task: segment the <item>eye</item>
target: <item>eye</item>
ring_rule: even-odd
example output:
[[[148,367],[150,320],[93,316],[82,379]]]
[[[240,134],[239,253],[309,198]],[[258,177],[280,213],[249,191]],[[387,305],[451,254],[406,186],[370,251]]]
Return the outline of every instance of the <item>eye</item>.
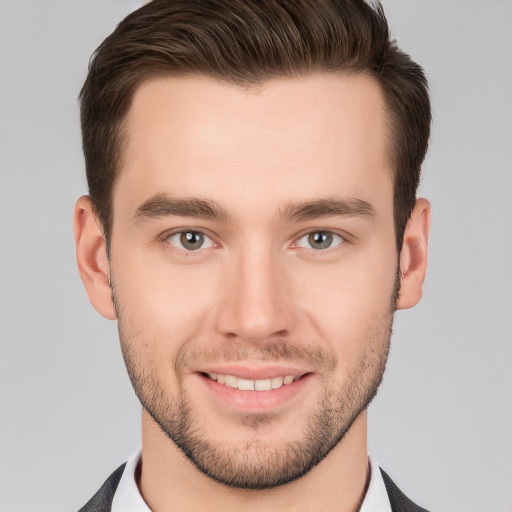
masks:
[[[183,231],[172,234],[165,239],[170,244],[180,249],[188,251],[196,251],[196,250],[209,248],[215,245],[213,241],[207,236],[203,232],[189,230],[187,231]]]
[[[336,234],[329,231],[316,231],[307,234],[299,238],[296,243],[296,246],[300,247],[311,248],[317,250],[323,250],[331,248],[339,245],[345,241],[341,236]]]

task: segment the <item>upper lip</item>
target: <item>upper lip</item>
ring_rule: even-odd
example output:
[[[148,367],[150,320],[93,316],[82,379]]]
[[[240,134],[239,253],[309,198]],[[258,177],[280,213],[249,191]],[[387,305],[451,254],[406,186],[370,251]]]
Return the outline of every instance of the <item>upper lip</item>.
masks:
[[[201,373],[229,375],[234,376],[238,378],[250,380],[264,380],[279,377],[292,376],[299,377],[309,372],[308,370],[294,366],[286,365],[277,365],[269,366],[251,367],[244,365],[231,365],[212,365],[199,370]]]

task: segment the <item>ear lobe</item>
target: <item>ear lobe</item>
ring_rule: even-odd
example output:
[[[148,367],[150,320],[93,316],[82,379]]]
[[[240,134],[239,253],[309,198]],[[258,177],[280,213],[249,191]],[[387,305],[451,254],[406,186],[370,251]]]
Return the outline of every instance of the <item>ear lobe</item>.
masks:
[[[90,301],[94,308],[104,317],[111,320],[116,319],[116,312],[112,301],[110,285],[110,267],[106,252],[106,245],[100,222],[94,212],[90,198],[82,195],[77,201],[74,211],[74,233],[77,263],[80,275],[85,287]]]
[[[404,233],[404,239],[400,257],[400,267],[402,275],[399,297],[397,303],[397,309],[407,309],[417,305],[421,298],[422,294],[422,288],[425,277],[427,265],[428,241],[430,226],[430,203],[425,199],[420,198],[416,202]]]

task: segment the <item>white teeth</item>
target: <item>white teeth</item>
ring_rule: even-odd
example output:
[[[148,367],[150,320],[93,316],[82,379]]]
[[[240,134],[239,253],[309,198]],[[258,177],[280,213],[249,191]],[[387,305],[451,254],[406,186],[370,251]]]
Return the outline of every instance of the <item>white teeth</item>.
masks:
[[[238,380],[238,382],[236,386],[239,390],[255,390],[255,381],[251,380],[241,379],[236,379],[236,377],[232,377],[235,381]],[[226,383],[228,386],[227,382],[227,378]]]
[[[276,377],[272,379],[271,382],[272,389],[276,389],[282,386],[283,384],[283,377]]]
[[[243,390],[269,391],[273,389],[277,389],[283,386],[291,383],[300,377],[291,375],[282,377],[275,377],[271,379],[257,380],[242,379],[231,375],[225,375],[221,374],[209,373],[208,376],[219,383],[236,389]]]
[[[266,379],[268,380],[256,380],[255,383],[254,389],[258,391],[267,391],[272,389],[272,383],[271,379]]]
[[[225,377],[225,381],[224,383],[226,386],[236,388],[239,380],[235,377],[230,375],[226,375]]]

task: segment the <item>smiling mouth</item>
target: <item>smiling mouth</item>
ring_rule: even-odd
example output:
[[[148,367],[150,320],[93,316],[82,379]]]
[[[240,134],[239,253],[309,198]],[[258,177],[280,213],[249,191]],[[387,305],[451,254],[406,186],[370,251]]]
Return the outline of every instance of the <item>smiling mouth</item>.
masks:
[[[297,380],[308,374],[296,375],[278,376],[270,379],[252,380],[239,378],[235,376],[215,373],[205,373],[204,375],[224,386],[244,391],[269,391],[286,386]]]

